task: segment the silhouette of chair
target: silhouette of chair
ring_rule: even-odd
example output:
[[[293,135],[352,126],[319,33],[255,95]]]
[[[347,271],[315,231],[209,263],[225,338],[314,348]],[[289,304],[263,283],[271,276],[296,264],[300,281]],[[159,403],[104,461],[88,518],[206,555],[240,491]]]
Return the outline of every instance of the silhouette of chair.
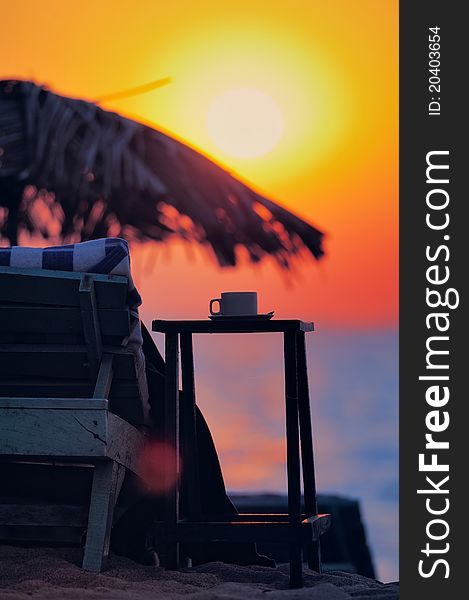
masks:
[[[124,276],[0,267],[0,542],[39,542],[60,543],[79,542],[87,532],[82,568],[96,572],[101,571],[107,558],[115,505],[126,471],[139,475],[138,457],[145,440],[144,434],[136,428],[144,423],[145,374],[136,353],[121,343],[130,334],[130,312],[127,302],[128,279]],[[93,473],[89,508],[66,504],[33,503],[17,495],[26,485],[23,473],[36,473],[35,487],[44,485],[43,475],[49,469],[71,468]]]

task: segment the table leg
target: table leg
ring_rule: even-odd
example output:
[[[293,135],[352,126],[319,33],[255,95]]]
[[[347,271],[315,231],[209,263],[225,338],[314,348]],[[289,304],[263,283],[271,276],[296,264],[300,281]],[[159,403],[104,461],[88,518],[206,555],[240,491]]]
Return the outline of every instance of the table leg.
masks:
[[[296,336],[297,356],[299,404],[299,413],[301,448],[303,477],[305,510],[306,516],[316,515],[318,511],[317,504],[315,474],[313,443],[307,367],[305,340],[305,336],[304,332],[298,332]],[[319,540],[306,545],[306,549],[308,564],[309,568],[321,573],[320,546]]]
[[[178,408],[179,396],[179,350],[178,346],[179,338],[178,333],[167,333],[165,337],[165,355],[166,369],[165,392],[165,424],[164,428],[165,442],[174,454],[174,461],[169,461],[175,464],[177,473],[179,473],[179,425],[178,420],[179,412]],[[168,530],[174,530],[179,517],[179,503],[178,482],[174,483],[174,472],[167,469],[172,467],[167,464],[165,468],[165,522]],[[170,569],[177,569],[179,561],[179,545],[176,541],[166,544],[166,567]]]
[[[287,463],[288,493],[288,507],[290,526],[293,532],[298,535],[298,543],[290,542],[290,588],[296,588],[301,587],[303,583],[302,572],[302,547],[300,539],[301,507],[301,491],[299,445],[298,398],[297,351],[295,332],[285,332],[284,337],[285,388],[286,408]]]
[[[182,450],[182,469],[184,473],[184,483],[183,496],[185,500],[185,511],[189,519],[196,520],[200,515],[199,459],[197,449],[196,416],[196,404],[193,355],[193,342],[191,333],[180,333],[182,382],[182,396],[180,400],[180,435]]]

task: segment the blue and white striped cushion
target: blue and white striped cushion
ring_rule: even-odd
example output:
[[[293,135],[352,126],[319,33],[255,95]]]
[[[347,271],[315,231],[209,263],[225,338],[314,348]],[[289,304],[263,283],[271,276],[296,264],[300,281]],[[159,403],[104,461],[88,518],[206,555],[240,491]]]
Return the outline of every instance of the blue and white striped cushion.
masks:
[[[81,272],[121,275],[127,277],[129,284],[127,301],[132,317],[132,331],[128,341],[141,345],[142,340],[138,317],[138,308],[141,304],[141,298],[132,280],[130,269],[130,258],[128,244],[126,240],[119,238],[105,238],[74,244],[42,248],[22,247],[0,248],[0,266]]]

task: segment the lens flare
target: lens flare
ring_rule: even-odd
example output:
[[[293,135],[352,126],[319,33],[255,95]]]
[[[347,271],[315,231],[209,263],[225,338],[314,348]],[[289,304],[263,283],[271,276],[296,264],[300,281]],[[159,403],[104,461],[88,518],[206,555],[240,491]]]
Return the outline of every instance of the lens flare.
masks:
[[[147,490],[152,493],[158,494],[162,494],[175,486],[178,479],[177,460],[175,451],[173,447],[163,442],[151,442],[144,447],[139,457],[139,466],[141,475]]]

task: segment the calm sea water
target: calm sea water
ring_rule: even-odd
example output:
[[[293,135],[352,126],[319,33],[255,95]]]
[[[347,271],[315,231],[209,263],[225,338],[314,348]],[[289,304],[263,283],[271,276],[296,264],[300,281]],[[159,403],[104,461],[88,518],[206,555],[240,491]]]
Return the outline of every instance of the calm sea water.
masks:
[[[311,401],[315,441],[318,489],[323,492],[342,494],[360,499],[369,542],[375,561],[378,579],[389,581],[398,579],[398,335],[396,331],[344,332],[323,330],[307,335],[307,343]],[[283,379],[281,338],[272,334],[230,336],[196,336],[195,347],[198,401],[210,425],[220,456],[228,489],[235,491],[286,492],[285,468]]]

